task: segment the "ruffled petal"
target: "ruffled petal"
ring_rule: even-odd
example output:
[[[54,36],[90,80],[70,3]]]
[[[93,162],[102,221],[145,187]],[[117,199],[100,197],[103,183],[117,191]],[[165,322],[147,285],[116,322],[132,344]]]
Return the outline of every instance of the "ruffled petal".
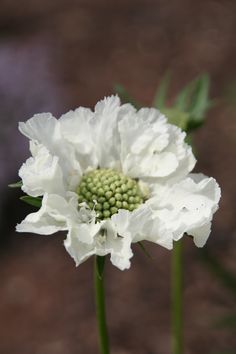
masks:
[[[76,236],[78,234],[72,235],[74,234],[70,233],[70,237],[67,237],[64,243],[65,248],[69,254],[73,259],[75,262],[76,266],[78,266],[88,259],[90,257],[94,255],[95,255],[96,251],[93,244],[84,243],[80,241],[79,240]]]
[[[133,254],[131,248],[131,237],[122,237],[118,234],[118,230],[115,223],[109,220],[97,223],[81,224],[70,228],[67,238],[64,243],[66,249],[78,265],[87,260],[90,256],[95,255],[104,256],[110,254],[110,258],[112,263],[121,270],[126,269],[130,267],[130,259]]]
[[[96,254],[102,256],[109,254],[111,255],[110,257],[112,264],[119,268],[121,270],[128,269],[130,266],[130,259],[133,254],[131,248],[131,238],[127,236],[121,236],[118,232],[117,225],[111,220],[107,220],[103,225],[100,232],[96,238]]]
[[[49,195],[46,193],[43,198],[41,208],[37,212],[29,214],[21,223],[16,226],[16,231],[21,232],[27,232],[40,234],[44,235],[48,235],[54,233],[58,231],[65,230],[67,229],[66,222],[66,216],[68,213],[67,208],[68,206],[66,202],[62,197],[55,195]]]
[[[64,138],[61,133],[61,129],[59,121],[55,118],[49,113],[44,113],[40,114],[37,114],[27,121],[19,123],[19,131],[30,139],[30,149],[33,156],[37,155],[39,149],[42,145],[47,149],[52,156],[58,157],[58,163],[60,167],[63,174],[64,180],[66,182],[68,190],[74,190],[78,184],[83,173],[83,169],[81,165],[74,146],[68,143]]]
[[[25,122],[19,122],[19,129],[21,133],[30,139],[36,141],[41,144],[45,146],[52,152],[53,145],[60,139],[60,132],[58,122],[56,118],[51,115],[51,113],[43,113],[39,114],[36,114],[30,119]]]
[[[69,230],[76,229],[77,227],[82,225],[83,230],[84,230],[83,225],[91,224],[95,224],[96,213],[84,206],[82,206],[78,209],[78,199],[76,193],[70,193],[64,198],[58,195],[45,193],[42,202],[42,206],[37,212],[30,214],[23,220],[21,224],[17,225],[16,231],[21,232],[31,232],[41,234],[50,234],[60,230]],[[82,242],[84,239],[84,232],[80,235]],[[92,242],[90,236],[86,239],[90,243]]]
[[[37,153],[34,147],[34,157],[30,157],[22,166],[19,171],[19,175],[21,178],[23,183],[22,190],[29,195],[34,197],[43,195],[45,193],[53,193],[61,195],[65,195],[65,187],[63,181],[63,177],[61,169],[59,163],[59,158],[56,156],[52,156],[49,152],[44,146],[40,145],[41,146],[37,146]]]
[[[112,97],[107,97],[97,103],[95,107],[94,118],[91,122],[91,127],[96,145],[99,166],[102,168],[115,168],[119,170],[121,169],[120,160],[120,138],[118,130],[118,123],[125,115],[129,114],[135,110],[131,105],[127,104],[121,106],[119,96],[110,96]]]
[[[189,177],[176,184],[170,186],[166,185],[159,188],[156,185],[155,196],[147,202],[152,208],[156,217],[158,217],[165,226],[172,234],[174,240],[180,239],[184,233],[188,233],[194,237],[194,241],[197,246],[201,247],[205,244],[210,232],[210,226],[213,215],[218,208],[218,204],[220,197],[220,189],[216,181],[212,178],[208,178],[202,175],[192,174]]]
[[[150,206],[146,203],[145,203],[131,213],[129,213],[129,220],[128,224],[127,229],[132,237],[132,242],[139,242],[144,240],[156,243],[168,249],[171,249],[173,245],[172,235],[159,218],[155,214]]]
[[[84,223],[78,224],[72,223],[69,227],[69,231],[66,240],[64,241],[64,245],[67,251],[74,260],[77,266],[81,264],[91,256],[96,254],[96,242],[95,237],[98,233],[101,227],[101,224],[93,222],[88,223]]]
[[[60,117],[59,121],[61,134],[67,143],[73,146],[75,150],[76,156],[82,167],[82,169],[86,171],[89,168],[96,168],[98,164],[96,153],[96,148],[89,123],[93,117],[92,110],[81,107],[74,111],[70,111]]]
[[[189,146],[184,143],[185,133],[176,127],[167,124],[167,120],[157,109],[142,109],[136,114],[130,114],[125,116],[119,123],[119,128],[121,139],[121,160],[123,172],[133,178],[151,179],[156,182],[161,181],[165,182],[166,180],[175,178],[180,179],[193,169],[195,163],[195,159]]]
[[[205,244],[210,234],[211,230],[211,222],[207,223],[206,223],[201,226],[194,228],[190,229],[188,232],[188,234],[193,236],[193,238],[194,242],[197,247],[203,247]]]
[[[165,227],[161,220],[154,215],[153,211],[149,205],[143,204],[137,209],[132,212],[125,210],[120,210],[117,214],[113,215],[111,219],[116,228],[119,235],[127,239],[130,238],[132,243],[134,243],[146,240],[160,245],[168,249],[172,249],[173,243],[172,234]]]

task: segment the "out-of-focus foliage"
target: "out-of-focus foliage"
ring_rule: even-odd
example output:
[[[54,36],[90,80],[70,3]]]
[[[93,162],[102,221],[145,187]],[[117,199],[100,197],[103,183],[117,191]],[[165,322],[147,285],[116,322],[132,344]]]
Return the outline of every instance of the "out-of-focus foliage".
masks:
[[[153,102],[153,106],[158,109],[166,115],[170,123],[178,126],[182,129],[189,133],[201,126],[204,122],[207,110],[214,104],[209,99],[209,94],[210,80],[208,74],[203,74],[192,81],[185,86],[175,98],[172,105],[167,105],[168,93],[171,81],[170,73],[167,73],[161,81],[155,95]],[[115,90],[120,96],[123,102],[128,102],[133,104],[136,108],[140,108],[143,105],[141,105],[133,99],[123,86],[119,85],[115,85]]]

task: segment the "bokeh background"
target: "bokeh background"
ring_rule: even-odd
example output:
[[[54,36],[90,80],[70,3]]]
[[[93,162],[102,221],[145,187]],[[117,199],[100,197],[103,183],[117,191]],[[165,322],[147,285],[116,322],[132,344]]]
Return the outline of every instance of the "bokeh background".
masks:
[[[197,250],[190,239],[185,238],[184,268],[185,272],[184,296],[185,336],[184,340],[185,354],[236,354],[236,241],[235,192],[236,126],[234,93],[236,74],[236,47],[235,43],[236,21],[236,1],[152,0],[60,0],[56,1],[36,0],[0,0],[0,11],[0,193],[0,354],[97,354],[97,337],[93,298],[92,272],[93,264],[92,259],[76,269],[72,260],[62,246],[64,235],[41,236],[16,234],[14,228],[32,209],[19,200],[20,191],[7,189],[7,183],[18,181],[17,172],[23,161],[29,156],[28,142],[17,130],[17,121],[24,121],[37,112],[51,112],[58,117],[63,113],[80,105],[92,107],[99,99],[114,92],[114,83],[122,84],[136,100],[150,106],[159,82],[167,70],[171,70],[173,78],[170,93],[170,102],[178,91],[192,79],[203,72],[208,72],[211,77],[211,96],[217,100],[217,105],[209,112],[206,124],[195,134],[194,141],[199,161],[195,170],[216,177],[223,190],[221,206],[214,219],[213,230],[207,246],[204,251]],[[158,246],[146,245],[153,258],[149,260],[138,247],[134,247],[135,254],[130,271],[121,272],[110,265],[106,269],[107,304],[112,354],[170,354],[170,253]]]

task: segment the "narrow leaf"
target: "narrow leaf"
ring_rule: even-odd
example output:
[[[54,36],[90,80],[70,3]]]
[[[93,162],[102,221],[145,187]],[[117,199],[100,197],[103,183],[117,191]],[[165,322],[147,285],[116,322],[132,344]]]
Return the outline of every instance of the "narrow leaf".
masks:
[[[119,84],[115,84],[114,87],[115,92],[118,94],[121,99],[122,102],[125,103],[131,103],[135,108],[140,109],[142,106],[135,100],[134,100],[123,86]]]
[[[197,79],[196,79],[193,91],[190,105],[189,110],[194,121],[202,121],[206,112],[209,107],[209,88],[210,82],[209,77],[206,73]]]
[[[189,84],[185,86],[185,88],[181,90],[181,91],[177,97],[174,104],[174,107],[181,111],[183,111],[187,112],[189,108],[190,99],[193,88],[193,82],[190,82]]]
[[[186,130],[187,132],[194,130],[202,125],[204,121],[207,110],[212,106],[213,102],[209,100],[209,92],[210,80],[208,74],[204,74],[199,77],[195,79],[185,86],[185,88],[180,92],[175,101],[174,107],[189,114],[187,127]]]
[[[24,201],[25,203],[29,204],[38,208],[40,208],[42,204],[42,199],[38,197],[25,196],[21,196],[23,197],[20,197],[20,200]]]
[[[175,108],[164,108],[160,111],[168,118],[168,122],[171,124],[173,124],[179,127],[183,130],[186,130],[189,117],[189,114],[185,112],[179,110]]]
[[[153,105],[154,107],[161,110],[165,105],[167,94],[171,78],[171,76],[169,72],[168,71],[161,81],[158,89],[156,93],[154,98]]]
[[[22,181],[17,181],[19,182],[13,183],[8,185],[8,187],[13,188],[21,188],[22,184]]]

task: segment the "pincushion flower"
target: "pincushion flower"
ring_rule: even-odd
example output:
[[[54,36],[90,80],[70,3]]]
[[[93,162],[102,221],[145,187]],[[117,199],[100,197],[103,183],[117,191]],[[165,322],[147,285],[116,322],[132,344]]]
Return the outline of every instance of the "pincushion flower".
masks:
[[[33,197],[42,197],[42,207],[36,212],[28,215],[17,227],[17,231],[48,235],[60,231],[68,231],[64,244],[66,249],[78,265],[93,255],[103,256],[110,254],[111,262],[121,270],[129,268],[132,255],[132,243],[147,240],[169,249],[173,247],[173,240],[178,240],[186,233],[193,237],[194,242],[199,248],[204,245],[210,233],[213,214],[217,210],[220,197],[220,189],[216,181],[201,174],[191,174],[196,162],[191,147],[185,143],[185,133],[175,126],[168,123],[166,117],[155,109],[143,108],[138,111],[130,104],[121,105],[118,96],[111,96],[97,103],[94,110],[81,107],[56,119],[49,113],[38,114],[24,123],[19,123],[20,132],[30,139],[30,151],[32,155],[22,166],[19,171],[22,182],[22,191]]]

